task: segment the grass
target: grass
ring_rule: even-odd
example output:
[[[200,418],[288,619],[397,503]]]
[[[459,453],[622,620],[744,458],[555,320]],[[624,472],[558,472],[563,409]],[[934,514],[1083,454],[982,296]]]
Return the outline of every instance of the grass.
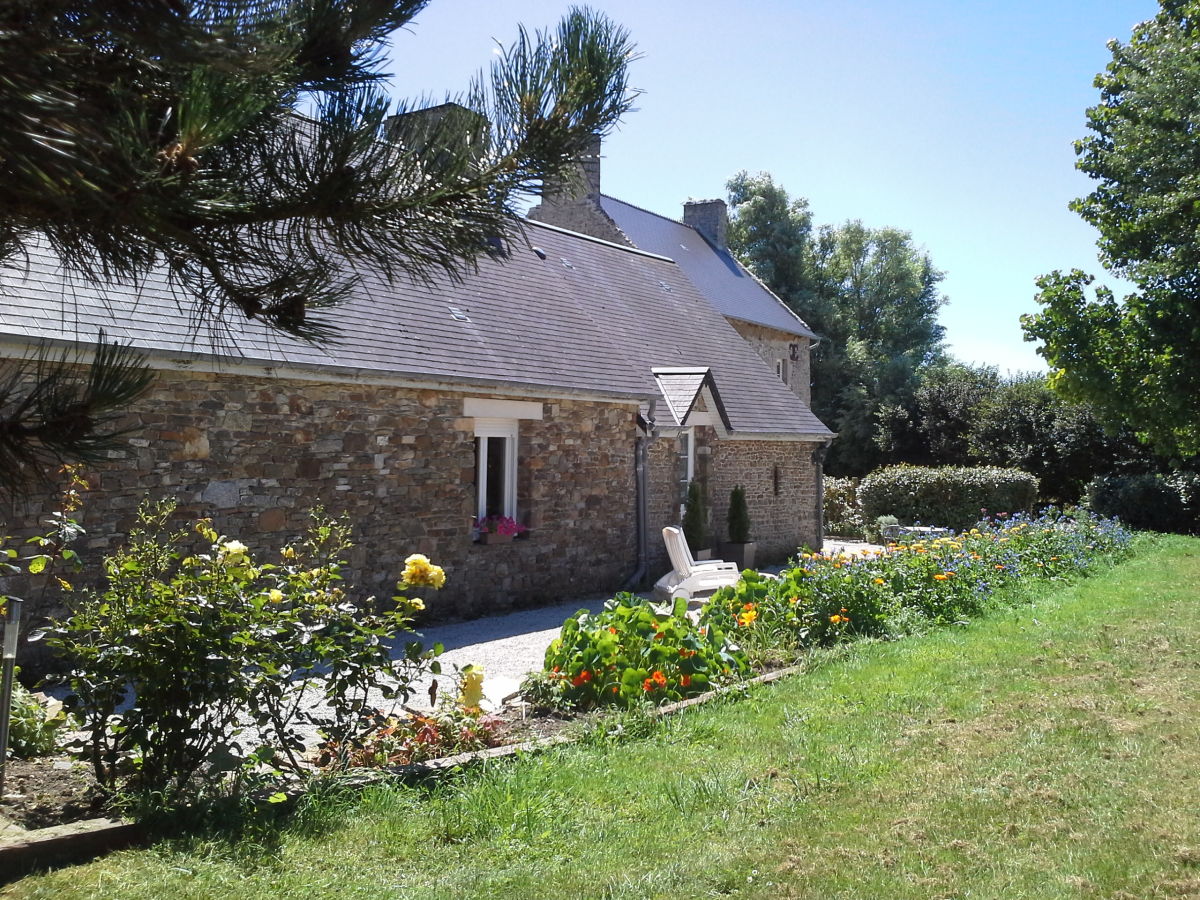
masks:
[[[272,846],[213,835],[172,841],[15,884],[0,894],[14,897],[235,898],[337,896],[344,898],[579,897],[1046,898],[1200,897],[1200,626],[1194,585],[1200,584],[1200,540],[1162,537],[1144,540],[1136,558],[1074,587],[1046,586],[1026,605],[996,612],[970,625],[893,643],[864,643],[842,648],[809,673],[655,724],[630,713],[594,730],[584,744],[474,770],[437,784],[375,788],[359,797],[324,797],[288,826]]]

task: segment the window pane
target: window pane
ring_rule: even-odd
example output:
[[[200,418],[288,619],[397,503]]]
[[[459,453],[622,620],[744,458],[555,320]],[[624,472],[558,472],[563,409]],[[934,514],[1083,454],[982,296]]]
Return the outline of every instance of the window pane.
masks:
[[[505,459],[508,440],[500,437],[481,438],[484,444],[486,456],[485,463],[486,468],[485,475],[486,486],[485,505],[486,515],[505,515],[506,473]]]

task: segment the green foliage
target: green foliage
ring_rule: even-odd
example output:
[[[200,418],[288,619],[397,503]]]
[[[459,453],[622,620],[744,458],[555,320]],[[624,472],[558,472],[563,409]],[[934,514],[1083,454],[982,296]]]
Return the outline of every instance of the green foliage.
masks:
[[[388,642],[406,632],[418,603],[399,596],[388,610],[373,613],[348,600],[341,583],[339,556],[349,547],[347,524],[316,512],[304,543],[283,548],[278,564],[257,564],[244,544],[217,534],[204,519],[194,529],[207,544],[207,552],[187,553],[188,532],[168,529],[174,503],[144,504],[126,546],[105,559],[106,588],[72,597],[69,617],[52,624],[49,641],[69,663],[67,709],[82,720],[87,735],[86,748],[100,783],[108,789],[158,795],[167,804],[219,789],[262,766],[301,770],[302,726],[314,726],[335,747],[350,748],[371,725],[367,691],[379,687],[385,695],[405,697],[428,657],[414,641],[395,654]],[[415,567],[428,575],[428,563]]]
[[[152,379],[144,355],[108,341],[101,330],[94,352],[88,353],[77,347],[54,353],[43,343],[29,360],[14,356],[0,363],[0,493],[19,495],[34,481],[48,482],[55,468],[66,461],[93,462],[106,458],[106,454],[129,430],[116,427],[125,407],[147,391]]]
[[[727,528],[729,541],[733,543],[745,543],[750,541],[751,523],[744,488],[739,485],[733,488],[730,495],[730,501],[727,516]]]
[[[873,520],[882,515],[895,515],[905,524],[919,523],[961,530],[969,527],[990,511],[1012,513],[1031,510],[1037,497],[1037,478],[1015,469],[946,467],[931,468],[900,465],[880,469],[863,479],[859,488],[859,497],[865,519]]]
[[[862,538],[865,533],[865,526],[857,495],[859,478],[847,478],[825,477],[823,481],[823,514],[825,534],[853,538]]]
[[[1111,423],[1125,422],[1164,454],[1194,455],[1200,452],[1200,331],[1197,327],[1200,294],[1194,273],[1200,268],[1200,210],[1196,203],[1196,158],[1200,143],[1194,124],[1200,114],[1200,71],[1195,45],[1200,36],[1200,3],[1163,0],[1158,16],[1136,26],[1129,42],[1110,41],[1112,60],[1096,80],[1101,102],[1087,111],[1089,135],[1076,143],[1077,168],[1098,182],[1092,192],[1071,207],[1098,230],[1101,259],[1109,271],[1136,284],[1137,291],[1119,301],[1106,286],[1087,296],[1092,277],[1079,270],[1052,273],[1038,279],[1040,312],[1021,319],[1027,339],[1043,342],[1039,351],[1051,366],[1053,386],[1069,397],[1093,403]]]
[[[404,33],[427,0],[236,0],[219,3],[50,0],[5,4],[0,55],[6,61],[0,101],[7,114],[0,132],[0,260],[17,260],[36,245],[49,246],[68,269],[101,286],[115,278],[134,283],[154,271],[169,278],[197,321],[235,331],[240,316],[308,341],[329,338],[331,327],[313,313],[343,300],[367,269],[388,278],[462,272],[487,251],[489,239],[508,235],[525,198],[538,192],[545,179],[565,176],[594,134],[610,132],[634,103],[626,72],[635,52],[626,32],[588,8],[571,8],[553,31],[520,32],[462,94],[423,118],[393,118],[413,111],[409,103],[392,101],[382,68],[387,41]],[[88,442],[90,412],[106,410],[90,395],[75,417],[52,418],[54,437],[0,429],[1,447],[53,452]],[[20,390],[0,414],[31,418]],[[19,480],[0,456],[0,483]]]
[[[8,752],[10,757],[27,758],[49,755],[57,749],[61,730],[66,722],[66,717],[59,704],[40,699],[18,683],[14,683],[12,701],[10,711]]]
[[[728,241],[741,260],[822,337],[812,356],[812,410],[839,434],[824,465],[833,474],[863,475],[882,461],[882,452],[873,442],[876,415],[910,396],[922,368],[941,357],[944,330],[937,323],[937,310],[945,301],[937,289],[943,275],[906,232],[893,228],[871,229],[854,220],[838,227],[823,226],[814,234],[806,200],[790,198],[766,173],[752,176],[742,172],[727,184],[732,215]]]
[[[1022,579],[1064,578],[1087,572],[1102,558],[1116,558],[1128,552],[1131,534],[1112,520],[1101,520],[1084,513],[1066,517],[1054,512],[1033,520],[1023,516],[995,518],[962,535],[890,546],[889,550],[849,554],[803,554],[775,581],[747,575],[737,586],[719,590],[705,604],[700,621],[735,632],[739,643],[756,661],[794,657],[799,651],[855,637],[894,636],[936,625],[952,624],[980,614],[1002,589]]]
[[[725,682],[748,674],[746,654],[717,627],[698,627],[687,615],[687,600],[677,597],[668,613],[659,611],[653,604],[632,594],[622,593],[607,602],[598,614],[583,610],[565,621],[561,633],[547,649],[544,669],[557,685],[557,693],[570,707],[587,708],[603,704],[629,705],[646,701],[660,703],[697,695]]]
[[[921,465],[978,465],[1018,468],[1038,477],[1042,501],[1058,503],[1077,503],[1087,482],[1098,474],[1132,466],[1154,466],[1151,456],[1127,430],[1108,433],[1090,405],[1068,401],[1051,388],[1045,375],[1030,373],[1001,376],[993,368],[949,364],[925,369],[910,402],[887,407],[877,418],[876,441],[892,461]]]
[[[709,548],[708,527],[708,511],[703,489],[698,481],[693,480],[688,485],[686,502],[681,526],[683,534],[693,552]]]
[[[1118,518],[1133,528],[1186,534],[1200,532],[1200,475],[1178,472],[1172,474],[1148,473],[1101,476],[1092,481],[1087,488],[1087,506],[1099,515]]]

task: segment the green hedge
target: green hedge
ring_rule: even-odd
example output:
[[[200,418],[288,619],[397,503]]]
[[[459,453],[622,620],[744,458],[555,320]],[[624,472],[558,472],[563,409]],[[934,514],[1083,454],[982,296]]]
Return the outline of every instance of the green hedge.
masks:
[[[1036,477],[1020,470],[991,467],[921,467],[901,465],[879,469],[865,477],[859,486],[858,497],[865,521],[874,522],[879,516],[893,515],[904,525],[917,523],[960,530],[968,529],[984,515],[990,515],[1031,511],[1037,496],[1038,482]]]
[[[1086,501],[1089,508],[1103,516],[1117,518],[1132,528],[1177,533],[1200,533],[1200,476],[1191,473],[1155,474],[1100,475],[1087,486]]]

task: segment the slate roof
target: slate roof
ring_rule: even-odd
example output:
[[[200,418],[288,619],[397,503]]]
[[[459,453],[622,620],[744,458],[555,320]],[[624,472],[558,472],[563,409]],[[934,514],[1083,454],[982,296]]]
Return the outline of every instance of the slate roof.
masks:
[[[509,259],[481,258],[477,269],[456,280],[443,277],[428,283],[403,279],[391,284],[371,273],[364,273],[360,289],[345,304],[315,314],[338,328],[337,343],[317,347],[280,336],[251,321],[223,339],[193,325],[189,302],[178,300],[165,278],[152,276],[140,284],[106,284],[107,303],[94,286],[64,274],[50,250],[33,248],[27,267],[12,265],[0,270],[0,335],[90,341],[102,326],[109,336],[143,349],[181,355],[213,355],[272,366],[326,367],[336,371],[564,391],[643,400],[660,395],[652,367],[710,367],[734,432],[826,436],[830,433],[702,296],[673,261],[529,221],[524,233],[511,235]]]
[[[606,195],[600,195],[600,206],[637,248],[675,260],[700,291],[723,315],[793,334],[815,339],[817,335],[792,311],[735,259],[729,251],[712,245],[695,229],[678,221],[656,214]]]

